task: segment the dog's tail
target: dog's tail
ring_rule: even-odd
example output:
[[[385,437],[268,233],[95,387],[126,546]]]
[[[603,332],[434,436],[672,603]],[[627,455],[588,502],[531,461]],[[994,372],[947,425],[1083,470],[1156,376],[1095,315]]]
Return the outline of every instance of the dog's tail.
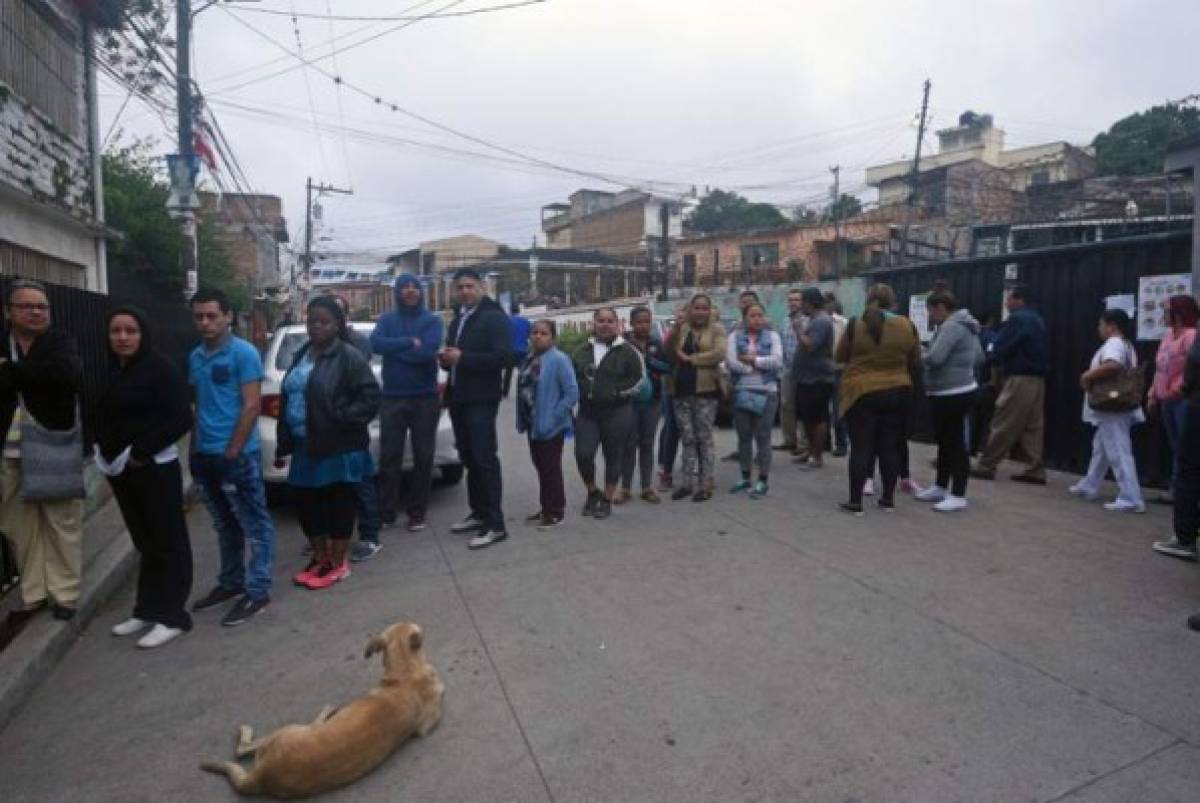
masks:
[[[223,762],[215,761],[202,763],[199,767],[205,771],[226,776],[237,792],[248,795],[260,794],[262,791],[257,779],[254,774],[245,770],[242,766],[235,762],[229,761]]]

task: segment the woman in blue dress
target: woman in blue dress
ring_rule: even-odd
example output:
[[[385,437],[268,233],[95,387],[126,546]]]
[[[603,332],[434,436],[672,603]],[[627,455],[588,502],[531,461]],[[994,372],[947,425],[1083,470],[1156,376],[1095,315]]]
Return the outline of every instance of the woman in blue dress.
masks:
[[[291,455],[288,482],[293,491],[302,529],[312,546],[312,558],[307,567],[293,578],[294,583],[314,590],[327,588],[351,575],[346,551],[355,525],[355,486],[373,472],[368,429],[380,406],[380,388],[367,360],[351,342],[346,318],[333,297],[315,297],[307,307],[308,343],[301,348],[282,383],[281,415],[278,421],[277,458]]]

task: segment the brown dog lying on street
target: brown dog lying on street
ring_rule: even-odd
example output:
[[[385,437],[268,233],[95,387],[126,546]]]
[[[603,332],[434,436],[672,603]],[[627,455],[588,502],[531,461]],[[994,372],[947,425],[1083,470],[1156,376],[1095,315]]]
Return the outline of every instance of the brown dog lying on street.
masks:
[[[226,775],[235,789],[242,794],[263,794],[283,798],[306,797],[351,783],[377,767],[394,749],[414,735],[425,736],[441,720],[444,686],[435,670],[428,662],[422,649],[423,635],[419,625],[401,621],[369,640],[364,657],[383,652],[384,675],[377,686],[364,696],[336,709],[328,705],[310,725],[287,725],[262,738],[254,740],[251,726],[241,725],[235,756],[240,759],[254,753],[255,763],[249,772],[236,762],[210,762],[200,765],[203,770]]]

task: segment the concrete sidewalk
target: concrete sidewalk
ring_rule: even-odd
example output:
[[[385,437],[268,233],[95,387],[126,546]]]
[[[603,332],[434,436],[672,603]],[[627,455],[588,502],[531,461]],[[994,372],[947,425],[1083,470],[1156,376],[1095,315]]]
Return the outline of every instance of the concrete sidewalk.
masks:
[[[833,511],[846,492],[843,461],[813,475],[777,460],[770,497],[757,502],[720,491],[712,502],[630,503],[604,522],[576,518],[581,494],[567,465],[573,505],[566,527],[544,534],[519,524],[537,497],[523,443],[506,433],[503,445],[510,540],[480,553],[471,553],[447,527],[463,513],[464,488],[438,489],[426,533],[386,532],[384,552],[341,585],[320,594],[291,588],[285,578],[300,565],[300,536],[291,515],[282,512],[274,602],[262,616],[236,630],[218,627],[219,614],[200,614],[195,631],[162,651],[142,652],[106,632],[132,604],[127,590],[114,598],[0,736],[0,770],[6,801],[236,800],[222,779],[200,773],[199,760],[231,756],[236,725],[246,722],[261,730],[311,718],[323,704],[346,701],[375,683],[381,669],[360,657],[368,634],[405,617],[424,625],[430,655],[448,685],[445,719],[429,737],[408,745],[372,775],[326,800],[515,801],[1181,801],[1200,800],[1200,697],[1193,675],[1200,656],[1200,637],[1184,628],[1185,615],[1200,609],[1198,567],[1152,554],[1148,544],[1168,530],[1165,508],[1140,516],[1110,514],[1064,493],[1071,478],[1056,476],[1044,490],[1007,482],[972,483],[970,512],[943,517],[907,498],[891,516],[871,507],[861,520]],[[209,586],[215,565],[215,539],[201,510],[190,518],[197,555],[197,594]],[[913,448],[914,474],[924,480],[928,450]],[[736,468],[721,464],[721,485],[733,481]],[[732,435],[722,432],[718,453],[729,450]]]

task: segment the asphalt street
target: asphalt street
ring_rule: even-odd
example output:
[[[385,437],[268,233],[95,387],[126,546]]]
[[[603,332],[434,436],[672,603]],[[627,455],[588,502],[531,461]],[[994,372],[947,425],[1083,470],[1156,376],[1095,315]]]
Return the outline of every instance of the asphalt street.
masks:
[[[725,493],[737,468],[720,464],[721,489],[709,503],[633,501],[604,522],[578,518],[582,495],[573,465],[566,466],[573,509],[560,529],[543,534],[521,523],[536,507],[535,475],[505,407],[501,414],[508,542],[474,553],[448,527],[464,514],[465,486],[435,489],[428,532],[387,531],[384,551],[328,592],[297,590],[287,580],[302,564],[302,539],[293,514],[280,509],[275,598],[267,612],[239,629],[220,628],[219,613],[198,614],[195,631],[160,651],[144,652],[107,632],[132,606],[128,589],[115,597],[0,736],[0,800],[16,801],[215,801],[236,799],[224,779],[198,770],[200,760],[232,758],[237,725],[250,723],[259,731],[311,719],[324,704],[344,702],[371,687],[382,668],[361,656],[368,636],[401,619],[417,621],[447,688],[444,720],[429,737],[410,742],[365,780],[324,798],[333,801],[969,801],[1200,801],[1200,635],[1185,629],[1186,615],[1200,610],[1200,567],[1155,555],[1148,544],[1169,531],[1168,509],[1157,506],[1144,516],[1112,514],[1066,494],[1069,478],[1055,475],[1047,488],[975,481],[969,512],[943,516],[906,497],[891,516],[871,506],[861,520],[834,511],[846,485],[844,460],[832,460],[822,473],[803,473],[778,458],[769,497],[759,502]],[[215,538],[203,509],[189,517],[197,561],[197,595],[215,575]],[[927,449],[913,452],[915,475],[927,480]],[[718,454],[730,450],[733,433],[721,431]]]

